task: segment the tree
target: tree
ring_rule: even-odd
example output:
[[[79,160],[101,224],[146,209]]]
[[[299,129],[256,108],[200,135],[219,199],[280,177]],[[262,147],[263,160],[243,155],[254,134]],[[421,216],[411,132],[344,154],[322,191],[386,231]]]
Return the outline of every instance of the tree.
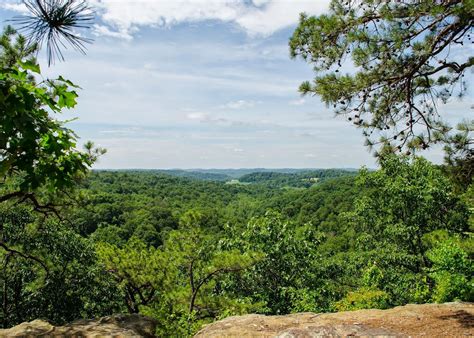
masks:
[[[474,291],[473,287],[474,281],[474,270],[472,262],[467,252],[461,247],[459,238],[448,238],[443,241],[436,243],[435,247],[428,252],[428,256],[432,264],[430,271],[430,275],[435,282],[433,294],[433,300],[437,302],[444,302],[456,300],[471,301],[474,299]],[[472,255],[473,242],[468,243]]]
[[[456,134],[448,136],[446,144],[444,148],[445,152],[445,162],[446,164],[445,169],[453,180],[461,190],[466,190],[471,185],[474,172],[474,150],[473,146],[474,142],[472,135],[474,131],[474,120],[470,121],[464,121],[457,125],[458,132]]]
[[[361,171],[357,183],[365,192],[361,198],[356,202],[354,214],[357,229],[367,234],[368,238],[364,241],[371,249],[375,243],[385,242],[395,244],[400,249],[414,255],[424,256],[423,236],[428,233],[440,229],[444,229],[453,233],[461,233],[468,230],[468,211],[464,203],[454,193],[453,184],[442,174],[441,170],[422,158],[415,158],[412,162],[406,157],[398,157],[393,155],[384,159],[380,170],[375,172]]]
[[[174,266],[179,273],[175,281],[175,285],[182,290],[184,297],[175,301],[179,311],[179,303],[184,302],[185,309],[196,316],[196,319],[216,318],[224,309],[239,308],[238,302],[231,299],[224,293],[219,293],[218,281],[222,276],[239,273],[249,268],[260,258],[253,248],[243,251],[236,249],[224,249],[219,246],[215,236],[212,232],[207,231],[206,226],[207,216],[199,212],[192,210],[187,212],[181,217],[179,229],[171,231],[164,244],[164,254],[169,258],[170,266]],[[245,308],[245,303],[240,305]]]
[[[237,314],[244,313],[252,306],[247,299],[223,292],[221,284],[222,278],[227,275],[240,273],[255,263],[259,256],[254,251],[241,252],[237,250],[220,250],[215,234],[205,230],[206,217],[198,212],[189,210],[181,219],[179,229],[170,231],[162,247],[156,248],[151,245],[147,246],[142,240],[134,236],[121,248],[109,243],[98,243],[99,255],[108,272],[117,279],[129,312],[139,312],[159,319],[158,335],[166,336],[172,332],[180,336],[187,336],[192,334],[204,324],[226,314]]]
[[[320,256],[318,254],[317,247],[324,237],[323,233],[317,232],[311,224],[299,225],[295,222],[286,220],[278,213],[273,211],[268,211],[265,216],[252,218],[245,227],[228,227],[225,243],[229,248],[237,248],[243,251],[254,250],[263,253],[263,259],[245,271],[242,275],[232,276],[228,283],[228,287],[244,295],[251,295],[255,304],[261,303],[265,305],[263,312],[270,314],[285,314],[297,311],[314,311],[318,307],[314,291],[318,274],[315,272],[318,266]]]
[[[369,146],[380,144],[385,146],[384,151],[426,149],[432,144],[443,140],[450,128],[439,116],[438,107],[456,93],[461,96],[466,89],[463,77],[467,70],[474,65],[474,60],[467,45],[471,43],[473,24],[474,5],[472,1],[452,0],[433,1],[429,0],[416,1],[358,0],[332,0],[329,13],[315,17],[301,15],[300,22],[290,41],[291,57],[300,57],[312,65],[316,73],[315,81],[302,83],[299,90],[303,94],[317,94],[328,105],[333,105],[336,114],[345,116],[357,126],[361,128]],[[342,76],[341,67],[346,64],[352,64],[356,70]],[[381,138],[376,142],[373,137],[378,134]]]
[[[165,269],[166,263],[160,251],[152,247],[147,247],[143,241],[136,237],[132,237],[122,249],[115,245],[107,243],[98,243],[98,254],[107,271],[115,277],[122,292],[124,303],[130,313],[139,313],[140,307],[148,305],[154,301],[159,295],[159,288],[162,288],[165,275]]]
[[[34,43],[29,44],[26,38],[20,35],[17,35],[16,30],[10,26],[6,26],[0,40],[0,48],[1,52],[0,63],[1,67],[4,68],[14,67],[19,60],[23,60],[30,59],[33,63],[34,59],[34,54],[38,49],[38,45]]]
[[[98,263],[93,244],[73,231],[70,227],[52,218],[45,219],[36,213],[32,212],[24,205],[14,206],[1,204],[0,212],[0,326],[5,327],[40,318],[47,318],[53,322],[59,324],[80,318],[108,315],[120,310],[120,305],[116,284],[107,274],[103,273],[102,268]]]
[[[40,189],[54,196],[73,187],[78,179],[84,175],[99,156],[106,151],[102,149],[94,149],[93,144],[89,142],[85,144],[85,151],[76,150],[77,135],[71,130],[65,127],[65,123],[57,120],[54,115],[75,107],[78,87],[61,76],[55,80],[45,80],[37,84],[33,76],[40,76],[40,68],[32,55],[36,49],[25,44],[25,39],[19,36],[13,41],[16,35],[14,30],[7,28],[1,38],[0,63],[0,102],[2,109],[0,120],[0,181],[0,203],[13,199],[31,202],[35,210],[46,213],[56,212],[53,204],[49,201],[42,203],[37,193]]]
[[[99,156],[106,151],[102,149],[94,149],[91,141],[85,144],[85,152],[76,150],[77,137],[73,131],[65,127],[63,122],[56,120],[53,115],[75,107],[78,87],[61,76],[55,80],[46,80],[36,83],[35,76],[40,76],[40,68],[34,57],[45,40],[49,65],[57,57],[64,59],[61,48],[65,46],[63,39],[78,50],[84,53],[84,43],[91,41],[74,31],[79,28],[88,28],[93,18],[92,14],[85,0],[23,0],[24,5],[30,11],[30,15],[17,17],[12,20],[20,26],[19,30],[27,32],[27,38],[20,35],[11,27],[7,27],[0,39],[0,101],[2,112],[0,119],[0,176],[2,180],[0,188],[0,203],[14,199],[31,201],[36,211],[47,213],[52,212],[57,213],[52,203],[40,204],[36,192],[41,189],[45,189],[51,194],[56,194],[71,188],[79,177],[83,176]]]
[[[64,40],[75,49],[85,54],[85,43],[90,43],[92,40],[77,33],[75,29],[88,28],[94,18],[86,0],[23,0],[24,4],[29,11],[30,15],[16,17],[12,21],[19,25],[19,30],[26,33],[30,43],[37,44],[41,47],[44,42],[46,42],[46,47],[48,66],[56,59],[65,60],[61,48],[65,48]]]
[[[101,270],[97,265],[93,247],[84,239],[62,224],[47,218],[37,221],[25,210],[17,212],[14,204],[28,202],[34,210],[47,216],[52,213],[60,217],[57,202],[64,203],[64,197],[88,171],[97,158],[104,150],[94,148],[91,142],[86,143],[84,152],[76,149],[77,136],[72,130],[65,127],[65,123],[56,119],[57,114],[75,107],[78,87],[62,77],[52,80],[37,81],[41,73],[34,55],[38,49],[38,44],[18,35],[13,28],[7,27],[0,38],[0,104],[2,112],[0,116],[0,225],[0,259],[2,266],[0,277],[2,284],[2,321],[5,326],[39,317],[46,317],[56,322],[69,321],[78,317],[100,315],[112,313],[114,306],[113,282],[102,278]]]
[[[362,278],[363,286],[374,291],[383,291],[389,294],[389,305],[393,306],[412,302],[429,301],[434,276],[428,273],[434,259],[428,253],[430,246],[427,242],[429,237],[433,237],[433,232],[442,231],[452,235],[463,236],[469,229],[468,218],[469,212],[464,202],[454,192],[454,186],[439,168],[422,158],[415,158],[411,160],[406,156],[400,157],[393,155],[384,158],[381,163],[383,168],[375,172],[361,171],[356,183],[363,192],[361,197],[356,201],[354,211],[346,214],[349,221],[349,226],[355,229],[357,234],[355,242],[357,253],[356,260],[361,261],[363,274]],[[447,296],[445,300],[455,300]],[[354,264],[348,261],[348,265]]]

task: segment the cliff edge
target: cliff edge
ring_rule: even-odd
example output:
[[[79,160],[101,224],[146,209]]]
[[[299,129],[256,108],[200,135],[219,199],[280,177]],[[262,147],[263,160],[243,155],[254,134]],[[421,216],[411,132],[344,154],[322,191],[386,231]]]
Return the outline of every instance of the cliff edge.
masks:
[[[211,338],[223,337],[282,338],[341,337],[353,336],[376,337],[404,337],[408,336],[443,337],[450,336],[463,337],[474,336],[474,303],[446,303],[444,304],[434,304],[408,305],[386,310],[363,310],[347,312],[317,314],[313,313],[303,313],[280,316],[249,315],[229,317],[206,326],[194,336],[198,338],[206,337]],[[35,320],[31,322],[20,324],[10,329],[0,330],[0,337],[104,337],[154,337],[156,321],[148,317],[137,315],[115,315],[98,319],[86,320],[79,320],[63,326],[54,326],[44,320]]]
[[[97,319],[83,320],[79,320],[63,326],[54,326],[46,321],[38,319],[30,322],[22,323],[9,329],[0,330],[0,337],[112,337],[155,337],[156,321],[147,317],[135,314],[122,315],[120,314]]]
[[[422,336],[430,337],[441,336],[474,336],[474,303],[446,303],[444,304],[425,304],[417,305],[413,304],[385,310],[362,310],[346,312],[318,314],[312,313],[303,313],[280,316],[248,315],[229,317],[225,319],[208,325],[196,334],[195,338],[212,337],[254,337],[302,338],[335,336],[339,337],[350,336],[381,336],[385,337]]]

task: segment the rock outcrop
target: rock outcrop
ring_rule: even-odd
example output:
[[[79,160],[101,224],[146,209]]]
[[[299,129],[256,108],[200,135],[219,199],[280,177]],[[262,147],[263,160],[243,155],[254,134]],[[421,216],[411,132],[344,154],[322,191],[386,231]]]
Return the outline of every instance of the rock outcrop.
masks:
[[[364,310],[326,314],[304,313],[281,316],[250,315],[229,317],[223,320],[208,325],[196,334],[196,338],[244,337],[261,338],[265,337],[286,338],[336,337],[353,336],[366,336],[398,337],[403,336],[450,337],[474,336],[474,303],[447,303],[440,304],[406,305],[387,310]]]
[[[474,336],[474,303],[447,303],[441,304],[408,305],[386,310],[363,310],[347,312],[319,314],[309,313],[303,313],[279,316],[250,315],[229,317],[225,319],[208,325],[196,334],[195,338],[229,338],[234,337],[271,338],[297,338],[361,336],[366,337],[406,337],[410,336],[441,337],[461,337]],[[93,320],[81,320],[62,326],[54,326],[45,321],[37,320],[27,323],[23,323],[10,329],[0,330],[0,337],[154,337],[157,322],[148,317],[137,315],[115,315]]]
[[[140,315],[115,315],[93,320],[79,320],[63,326],[54,326],[47,322],[42,320],[35,320],[31,322],[20,324],[10,329],[0,330],[0,337],[81,337],[155,337],[156,320]]]

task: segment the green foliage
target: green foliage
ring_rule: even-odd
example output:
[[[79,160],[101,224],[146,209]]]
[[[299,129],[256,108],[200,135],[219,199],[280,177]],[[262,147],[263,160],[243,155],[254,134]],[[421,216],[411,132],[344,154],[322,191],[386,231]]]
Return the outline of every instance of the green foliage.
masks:
[[[185,335],[190,335],[210,320],[227,315],[245,313],[254,306],[245,297],[236,298],[230,293],[222,292],[222,277],[230,274],[239,273],[254,264],[259,258],[259,254],[252,251],[242,253],[237,250],[220,250],[214,234],[206,232],[206,216],[196,211],[189,211],[182,216],[179,229],[169,232],[163,246],[159,249],[147,245],[136,237],[132,237],[121,249],[114,244],[98,243],[98,253],[107,270],[116,278],[129,311],[145,313],[159,319],[159,334],[165,335],[170,332],[176,332]]]
[[[104,274],[97,262],[94,248],[88,240],[80,236],[63,224],[50,220],[37,219],[26,207],[15,207],[2,205],[0,209],[0,283],[0,296],[2,303],[0,310],[0,324],[5,327],[40,318],[46,318],[59,324],[83,317],[92,317],[109,314],[121,310],[114,281]]]
[[[468,205],[472,204],[469,189],[460,196],[459,191],[443,174],[441,169],[422,159],[387,157],[378,171],[362,170],[357,177],[342,177],[322,182],[313,187],[299,190],[283,190],[261,185],[233,186],[220,182],[192,180],[147,172],[93,172],[78,192],[84,204],[73,207],[64,214],[67,219],[78,224],[73,243],[78,239],[95,243],[101,263],[92,266],[103,273],[95,279],[99,284],[84,307],[99,315],[115,309],[149,315],[159,320],[158,335],[191,336],[205,324],[227,316],[252,312],[272,314],[282,314],[305,311],[317,312],[389,307],[413,302],[468,300],[472,298],[472,242],[469,238]],[[23,274],[33,266],[39,286],[44,276],[40,265],[32,261],[17,270]],[[100,286],[109,285],[114,300],[101,301],[99,295]],[[65,320],[69,314],[65,311],[58,321]],[[89,310],[83,310],[79,315],[89,315]],[[62,288],[71,287],[67,280]]]
[[[264,184],[273,187],[277,187],[286,188],[290,187],[297,188],[307,188],[327,179],[337,177],[355,175],[357,172],[334,169],[328,169],[326,170],[319,170],[305,171],[294,173],[268,172],[257,172],[244,175],[239,178],[239,182]]]
[[[138,238],[132,237],[123,248],[107,243],[98,243],[97,252],[106,270],[110,272],[115,278],[122,292],[122,296],[129,312],[138,314],[140,306],[147,305],[155,300],[165,278],[165,261],[159,250],[152,247],[148,247]]]
[[[264,196],[272,196],[277,191],[259,186],[231,186],[221,182],[198,181],[193,179],[183,178],[178,178],[154,172],[111,172],[101,171],[92,173],[87,180],[82,183],[81,207],[70,211],[66,217],[77,224],[82,234],[88,235],[101,228],[100,232],[108,232],[105,228],[109,226],[116,226],[114,233],[123,241],[127,241],[134,233],[138,227],[146,227],[147,231],[152,238],[153,243],[148,244],[161,245],[167,232],[177,228],[179,218],[187,211],[192,209],[197,210],[206,217],[206,223],[208,227],[215,227],[217,232],[228,216],[235,220],[233,213],[238,212],[241,218],[247,220],[252,208],[235,210],[231,205],[250,198],[253,207]]]
[[[474,120],[469,121],[464,121],[457,126],[457,132],[446,137],[446,144],[444,148],[445,152],[445,161],[446,165],[444,168],[450,175],[450,176],[457,185],[460,190],[466,190],[472,182],[472,176],[474,172],[474,150],[472,146],[474,142],[472,135],[474,130]]]
[[[223,182],[197,181],[148,172],[94,173],[84,185],[86,208],[72,213],[78,219],[101,224],[91,237],[98,242],[109,242],[114,249],[109,258],[131,256],[124,261],[130,269],[139,268],[135,273],[149,275],[145,266],[131,263],[136,259],[129,244],[140,234],[143,250],[151,252],[164,262],[160,273],[149,277],[155,285],[156,295],[145,305],[136,305],[138,311],[161,319],[160,333],[173,332],[189,335],[211,320],[249,311],[272,314],[284,314],[299,311],[312,311],[316,312],[373,307],[382,308],[409,303],[434,301],[438,283],[448,280],[442,276],[437,281],[427,252],[453,234],[463,235],[468,229],[468,211],[464,201],[471,201],[467,192],[461,200],[454,186],[439,168],[422,159],[386,157],[379,171],[362,170],[357,178],[343,177],[324,181],[310,188],[298,190],[283,190],[261,185],[231,186]],[[156,243],[148,236],[156,233],[149,224],[155,224],[155,230],[160,233],[161,243]],[[470,295],[464,293],[458,297],[452,291],[445,299],[465,298]],[[170,220],[168,231],[162,231],[162,222],[154,219]],[[457,287],[469,288],[465,278]],[[193,290],[192,284],[199,285],[201,280],[206,282]],[[149,261],[148,253],[141,253]],[[110,265],[108,271],[117,271]],[[179,226],[174,225],[179,216]]]
[[[78,178],[82,177],[99,155],[103,153],[103,149],[93,149],[92,143],[87,143],[85,152],[76,150],[77,138],[73,131],[65,127],[64,123],[57,120],[53,116],[75,107],[78,87],[61,77],[36,83],[33,76],[40,76],[40,69],[32,55],[36,49],[25,44],[24,38],[18,37],[14,45],[11,41],[15,34],[13,30],[7,29],[1,38],[0,63],[0,102],[2,109],[0,120],[0,176],[9,178],[16,177],[7,191],[2,191],[0,202],[11,199],[30,200],[39,211],[48,211],[47,207],[40,205],[34,193],[41,188],[52,195],[74,186]]]
[[[435,236],[441,232],[462,234],[468,230],[468,211],[465,205],[455,193],[455,187],[442,173],[440,169],[421,158],[416,158],[411,161],[407,158],[391,156],[382,161],[382,168],[374,173],[362,170],[356,182],[364,194],[355,202],[354,211],[346,214],[349,227],[357,231],[353,249],[360,253],[356,261],[361,260],[366,267],[360,277],[362,286],[386,292],[388,296],[387,300],[389,305],[396,305],[411,302],[423,302],[429,300],[431,280],[435,276],[428,273],[431,263],[426,252],[438,241]]]
[[[108,314],[121,309],[118,300],[114,281],[104,274],[97,261],[94,249],[89,240],[80,236],[64,223],[47,217],[51,212],[60,218],[56,202],[66,203],[64,197],[88,171],[99,155],[105,152],[101,149],[94,149],[92,143],[86,143],[84,151],[77,151],[76,146],[77,136],[60,121],[56,119],[56,115],[75,107],[78,86],[60,76],[54,80],[43,80],[38,83],[36,79],[41,77],[40,68],[34,57],[38,46],[19,35],[11,27],[7,27],[0,38],[0,102],[2,113],[0,117],[0,243],[0,276],[2,305],[0,315],[1,325],[5,327],[37,318],[47,318],[56,323],[62,323],[81,317],[90,317]],[[32,214],[32,210],[42,213],[44,217]]]
[[[465,206],[454,193],[454,188],[451,182],[445,177],[438,168],[421,158],[415,158],[412,163],[406,158],[392,156],[383,160],[382,167],[379,171],[372,173],[363,170],[358,179],[358,185],[366,189],[366,193],[355,205],[355,216],[354,221],[359,229],[367,234],[368,238],[361,242],[362,246],[374,248],[376,238],[378,243],[383,242],[396,245],[401,249],[411,254],[420,255],[424,252],[422,239],[425,234],[438,229],[444,229],[454,232],[462,232],[467,230],[467,224],[468,212]]]
[[[290,313],[294,307],[301,307],[304,300],[299,290],[308,287],[315,277],[314,265],[318,258],[316,247],[324,237],[309,224],[299,226],[294,222],[284,220],[279,213],[267,212],[264,217],[255,218],[242,228],[227,228],[228,233],[225,240],[225,245],[229,247],[235,247],[241,250],[256,250],[264,254],[263,259],[239,276],[229,282],[232,288],[238,288],[243,295],[251,295],[255,302],[263,302],[266,306],[264,312],[271,314]],[[312,262],[310,265],[301,265],[302,260]]]
[[[435,283],[432,299],[436,302],[445,302],[455,300],[463,300],[470,301],[474,300],[474,269],[471,258],[469,259],[468,253],[458,244],[459,240],[448,239],[437,243],[435,247],[429,251],[427,255],[432,264],[430,271],[430,275],[433,279]]]
[[[469,228],[472,233],[474,230],[474,184],[471,184],[467,189],[465,193],[461,195],[461,198],[468,207],[469,209],[470,214],[469,221]]]
[[[266,199],[262,209],[270,209],[279,210],[284,216],[294,220],[300,224],[311,223],[320,230],[330,234],[337,233],[339,236],[341,232],[341,223],[338,217],[341,212],[352,210],[354,202],[361,190],[355,188],[354,177],[342,177],[337,179],[327,180],[318,185],[306,190],[294,191],[279,194],[270,199]]]
[[[17,35],[15,30],[10,26],[6,26],[0,38],[0,67],[5,68],[13,67],[20,60],[26,60],[25,63],[32,65],[34,62],[33,54],[37,51],[38,47],[37,44],[29,44],[26,38],[20,35]],[[38,67],[35,71],[39,72]]]
[[[214,172],[211,170],[205,170],[199,171],[187,170],[169,169],[167,170],[149,170],[149,172],[157,173],[161,173],[178,177],[192,178],[193,179],[211,181],[227,181],[232,179],[232,177],[225,173],[226,171],[225,169],[219,170],[215,170],[218,172]]]
[[[290,41],[291,57],[300,57],[311,65],[317,74],[312,82],[304,82],[300,87],[301,94],[318,94],[328,106],[333,106],[337,114],[343,115],[356,126],[362,128],[368,146],[383,144],[383,150],[400,151],[404,149],[425,149],[432,144],[444,139],[449,128],[438,115],[438,100],[445,103],[455,92],[461,96],[465,92],[464,73],[474,65],[474,59],[469,52],[470,36],[472,29],[473,6],[470,1],[456,1],[440,2],[424,0],[415,3],[400,1],[381,1],[377,0],[359,1],[331,0],[329,13],[316,16],[301,15],[300,22]],[[341,74],[341,67],[349,63],[355,67],[355,72]],[[455,46],[459,53],[449,53]],[[379,140],[374,140],[375,135],[379,135]]]
[[[389,301],[388,302],[389,297],[387,293],[383,291],[366,288],[362,288],[354,292],[350,292],[347,296],[342,299],[334,304],[334,309],[337,311],[350,311],[364,309],[384,309],[388,307]]]
[[[178,230],[171,231],[163,246],[163,252],[168,262],[167,269],[172,269],[174,278],[171,282],[172,291],[169,296],[169,301],[172,305],[172,313],[177,317],[192,317],[193,321],[188,321],[188,331],[194,330],[210,320],[228,315],[245,313],[254,307],[245,297],[237,298],[231,293],[222,292],[222,278],[230,274],[238,274],[253,265],[259,258],[259,254],[251,250],[242,252],[238,250],[221,250],[214,235],[206,230],[206,216],[196,211],[191,211],[184,214],[180,221],[180,226]]]

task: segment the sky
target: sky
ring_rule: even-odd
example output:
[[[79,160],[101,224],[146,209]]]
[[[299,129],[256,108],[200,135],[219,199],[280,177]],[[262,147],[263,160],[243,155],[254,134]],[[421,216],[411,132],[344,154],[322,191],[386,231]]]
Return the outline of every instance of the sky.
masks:
[[[87,47],[87,56],[68,49],[65,62],[57,62],[48,68],[43,54],[38,55],[44,77],[51,78],[61,74],[80,86],[78,106],[60,117],[66,119],[79,118],[68,125],[80,135],[80,145],[89,139],[108,150],[96,165],[96,169],[141,168],[342,168],[375,167],[375,160],[364,146],[361,132],[342,118],[338,117],[316,97],[301,97],[298,92],[299,83],[313,78],[312,68],[301,60],[289,58],[288,40],[296,26],[300,12],[317,15],[327,11],[329,0],[143,0],[139,1],[90,0],[96,14],[95,22],[89,31],[81,33],[93,37],[94,42]],[[2,24],[23,10],[19,0],[0,0],[0,19]],[[445,109],[450,109],[455,119],[465,115],[466,107],[474,104],[473,95],[469,94],[463,101],[453,101]],[[439,148],[423,154],[434,161],[440,162],[443,154]]]

